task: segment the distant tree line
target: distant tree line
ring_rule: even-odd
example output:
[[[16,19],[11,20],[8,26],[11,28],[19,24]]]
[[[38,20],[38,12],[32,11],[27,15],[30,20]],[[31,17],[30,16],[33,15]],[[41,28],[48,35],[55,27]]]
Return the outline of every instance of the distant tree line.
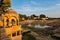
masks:
[[[46,18],[46,15],[45,14],[41,14],[38,16],[34,14],[30,15],[30,16],[19,14],[20,18],[20,20],[41,20],[41,18]]]

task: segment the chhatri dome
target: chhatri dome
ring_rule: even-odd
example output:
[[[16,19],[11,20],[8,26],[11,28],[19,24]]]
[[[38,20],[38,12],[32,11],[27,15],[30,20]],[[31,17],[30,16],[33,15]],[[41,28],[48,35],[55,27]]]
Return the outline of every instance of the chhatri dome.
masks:
[[[15,10],[11,9],[10,9],[6,12],[9,13],[17,13]]]

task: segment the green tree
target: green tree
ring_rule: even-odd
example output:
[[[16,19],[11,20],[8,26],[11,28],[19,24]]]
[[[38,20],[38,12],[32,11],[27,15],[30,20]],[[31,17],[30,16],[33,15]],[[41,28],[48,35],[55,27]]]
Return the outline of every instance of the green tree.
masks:
[[[43,14],[42,15],[41,13],[40,18],[45,18],[47,16]]]
[[[22,19],[23,17],[25,21],[26,20],[29,18],[25,15],[19,14],[19,18],[21,19],[18,19],[22,21]]]
[[[10,0],[0,0],[0,11],[4,11],[3,12],[10,7],[11,7],[11,5]]]
[[[30,17],[32,18],[30,19],[34,19],[34,17],[36,17],[35,13],[34,15],[33,13]]]

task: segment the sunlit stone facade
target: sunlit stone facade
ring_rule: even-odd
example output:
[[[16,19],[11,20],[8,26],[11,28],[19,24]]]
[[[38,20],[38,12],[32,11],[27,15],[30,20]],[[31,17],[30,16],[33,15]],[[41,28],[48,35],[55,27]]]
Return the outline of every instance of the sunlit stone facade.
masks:
[[[4,28],[5,32],[5,34],[11,38],[11,40],[22,40],[22,32],[21,25],[19,23],[19,15],[16,13],[17,12],[12,9],[9,10],[5,13],[4,14],[0,13],[0,28]]]

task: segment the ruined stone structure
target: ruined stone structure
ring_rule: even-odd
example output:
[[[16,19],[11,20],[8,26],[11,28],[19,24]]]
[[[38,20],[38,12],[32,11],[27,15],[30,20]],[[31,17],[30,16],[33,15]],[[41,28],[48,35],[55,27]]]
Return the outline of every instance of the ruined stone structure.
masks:
[[[8,6],[5,6],[3,7],[4,1],[7,1],[6,3],[8,3],[8,1],[10,2],[9,0],[3,0],[3,1],[2,0],[0,0],[0,3],[3,2],[3,4],[0,4],[0,9],[3,9],[3,10],[0,10],[0,40],[22,40],[22,29],[21,29],[21,25],[19,24],[19,15],[17,14],[17,12],[12,9],[8,9],[10,7],[9,4],[7,4]],[[6,9],[3,8],[5,7]],[[8,10],[6,10],[7,8]],[[2,8],[1,8],[2,7]],[[5,11],[6,10],[6,11]]]

